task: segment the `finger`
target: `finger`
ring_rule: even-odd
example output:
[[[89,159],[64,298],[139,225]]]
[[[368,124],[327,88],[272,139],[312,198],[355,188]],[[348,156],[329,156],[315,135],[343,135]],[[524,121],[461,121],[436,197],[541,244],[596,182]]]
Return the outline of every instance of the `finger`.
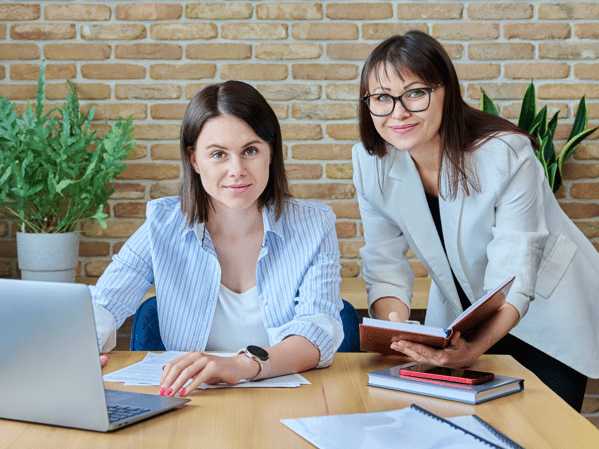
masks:
[[[194,363],[188,366],[180,372],[179,376],[174,380],[170,386],[163,386],[165,389],[165,396],[173,396],[179,393],[182,388],[192,379],[201,378],[201,375],[207,363],[207,359],[204,357],[197,360],[195,360]]]
[[[392,348],[401,352],[409,356],[415,360],[419,362],[436,364],[440,364],[438,361],[436,356],[438,351],[428,346],[406,341],[399,341],[391,345]]]
[[[176,358],[169,362],[163,367],[163,371],[160,382],[161,386],[168,383],[169,387],[174,380],[180,373],[184,369],[191,364],[198,356],[202,354],[201,352],[188,352],[183,355]]]
[[[106,367],[109,362],[110,359],[108,355],[101,355],[100,358],[101,367],[103,368]]]

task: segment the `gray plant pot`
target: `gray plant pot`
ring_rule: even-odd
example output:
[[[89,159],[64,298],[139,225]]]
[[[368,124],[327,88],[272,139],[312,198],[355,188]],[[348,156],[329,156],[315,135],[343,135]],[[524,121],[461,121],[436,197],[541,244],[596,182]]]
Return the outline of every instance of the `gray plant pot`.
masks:
[[[80,232],[45,234],[25,233],[17,232],[17,241],[18,264],[21,271],[21,279],[26,280],[61,282],[75,282],[76,270],[78,264]]]

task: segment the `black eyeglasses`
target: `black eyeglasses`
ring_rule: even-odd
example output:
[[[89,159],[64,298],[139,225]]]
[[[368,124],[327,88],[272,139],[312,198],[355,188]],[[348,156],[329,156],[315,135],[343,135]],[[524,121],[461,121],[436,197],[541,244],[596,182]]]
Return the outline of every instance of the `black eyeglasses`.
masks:
[[[409,90],[398,96],[393,96],[385,93],[364,95],[362,99],[368,107],[372,115],[380,117],[390,115],[394,110],[396,102],[399,101],[406,110],[410,112],[421,112],[427,110],[430,104],[431,93],[444,83],[441,83],[432,88],[418,88]]]

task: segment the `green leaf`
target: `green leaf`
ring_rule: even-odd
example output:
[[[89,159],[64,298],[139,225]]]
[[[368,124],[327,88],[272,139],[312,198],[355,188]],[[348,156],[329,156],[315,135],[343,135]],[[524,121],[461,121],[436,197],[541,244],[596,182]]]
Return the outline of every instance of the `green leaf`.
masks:
[[[530,132],[531,129],[535,120],[536,111],[537,107],[537,101],[535,89],[533,83],[531,82],[528,87],[523,98],[522,104],[517,126],[527,132]]]
[[[588,129],[580,133],[569,140],[563,148],[558,157],[561,162],[559,163],[561,164],[570,158],[582,141],[595,132],[599,127],[594,127],[596,128]]]
[[[482,88],[481,89],[481,95],[480,110],[495,115],[499,115],[498,109],[497,108],[493,102],[486,94]]]
[[[569,141],[582,132],[586,129],[588,122],[588,112],[587,108],[586,99],[584,95],[580,101],[578,106],[576,115],[568,140]]]

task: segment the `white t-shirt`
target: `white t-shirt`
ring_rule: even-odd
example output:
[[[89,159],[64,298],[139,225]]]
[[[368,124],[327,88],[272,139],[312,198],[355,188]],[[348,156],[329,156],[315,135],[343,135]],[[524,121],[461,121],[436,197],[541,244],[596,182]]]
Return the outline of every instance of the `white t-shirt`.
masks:
[[[271,347],[261,313],[257,285],[242,293],[236,293],[221,284],[211,329],[206,346],[206,351],[236,351],[249,345],[256,345],[262,347]]]

